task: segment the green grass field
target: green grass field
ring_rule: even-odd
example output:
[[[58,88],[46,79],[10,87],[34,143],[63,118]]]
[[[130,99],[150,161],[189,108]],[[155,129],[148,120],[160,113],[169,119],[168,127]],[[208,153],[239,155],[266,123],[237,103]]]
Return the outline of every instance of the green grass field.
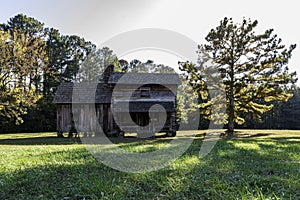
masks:
[[[209,155],[202,159],[198,157],[203,138],[200,132],[186,153],[167,167],[158,171],[146,173],[126,173],[109,168],[93,157],[79,140],[64,138],[57,138],[55,133],[0,134],[0,199],[143,199],[300,199],[300,131],[248,130],[238,130],[238,137],[230,140],[220,140]],[[121,145],[126,145],[129,151],[143,152],[163,146],[167,139],[163,138],[136,141],[130,137],[116,141]]]

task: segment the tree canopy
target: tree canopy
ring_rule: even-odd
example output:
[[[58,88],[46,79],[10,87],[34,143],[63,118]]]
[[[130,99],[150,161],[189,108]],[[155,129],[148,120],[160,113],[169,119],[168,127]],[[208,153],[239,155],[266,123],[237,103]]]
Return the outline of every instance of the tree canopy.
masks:
[[[44,24],[33,18],[23,14],[19,14],[7,20],[8,22],[0,25],[1,50],[0,63],[0,85],[1,89],[0,94],[0,123],[1,131],[13,126],[14,122],[18,124],[23,122],[24,117],[30,119],[25,122],[26,126],[29,126],[28,122],[33,121],[32,126],[39,127],[38,124],[42,124],[50,119],[55,122],[55,108],[52,102],[56,87],[63,81],[72,81],[78,75],[79,66],[94,45],[75,35],[61,35],[58,30],[51,28],[45,28]]]
[[[211,105],[212,100],[207,93],[207,77],[204,77],[202,71],[208,66],[204,65],[208,59],[212,61],[213,65],[218,71],[223,83],[226,95],[226,122],[228,125],[228,133],[233,135],[234,127],[234,123],[243,124],[245,121],[241,114],[245,113],[252,113],[255,118],[260,120],[262,114],[272,109],[272,102],[277,101],[286,101],[292,96],[285,88],[297,81],[295,72],[289,73],[288,62],[296,45],[291,45],[287,48],[282,44],[282,40],[275,34],[273,29],[270,29],[261,34],[257,34],[254,30],[259,22],[245,19],[240,23],[236,23],[230,18],[225,17],[216,28],[211,30],[205,38],[207,42],[203,45],[199,45],[199,64],[187,62],[181,64],[181,70],[186,71],[186,77],[190,82],[194,89],[198,91],[204,101],[202,104],[202,113],[204,114],[207,110],[206,105]]]
[[[229,133],[233,133],[234,126],[253,128],[257,127],[280,128],[299,127],[296,120],[290,119],[289,113],[296,117],[300,114],[298,107],[299,97],[298,90],[292,90],[290,86],[296,82],[296,72],[289,72],[288,62],[296,45],[285,46],[272,28],[260,34],[255,33],[258,22],[245,19],[240,23],[235,23],[232,19],[224,18],[218,27],[211,30],[206,38],[206,43],[199,46],[198,52],[199,58],[198,63],[185,62],[180,64],[180,68],[184,71],[184,76],[180,77],[183,83],[178,89],[177,102],[178,110],[177,115],[181,117],[183,123],[191,113],[195,113],[197,105],[200,109],[200,127],[207,127],[207,119],[227,123]],[[117,71],[145,73],[175,73],[174,69],[166,65],[158,64],[151,60],[145,62],[135,59],[128,61],[123,59],[119,60],[112,50],[107,47],[98,48],[90,42],[76,35],[63,35],[57,29],[45,27],[44,23],[23,14],[19,14],[9,19],[6,23],[0,24],[0,132],[15,131],[55,131],[56,117],[55,106],[52,102],[57,88],[61,82],[92,80],[96,81],[107,66],[113,64]],[[222,96],[215,96],[209,85],[212,80],[218,83],[216,87],[224,88],[226,101],[222,101]],[[265,124],[258,124],[252,119],[263,120]],[[280,103],[288,100],[294,93],[294,97],[287,103]],[[222,109],[226,111],[224,115],[220,115]],[[190,91],[191,97],[185,91]],[[247,120],[252,122],[243,123]],[[21,125],[15,127],[16,123]]]
[[[21,116],[27,113],[28,107],[33,106],[37,101],[41,97],[38,92],[39,91],[42,69],[44,69],[47,59],[45,55],[45,51],[43,50],[44,42],[38,38],[34,38],[14,30],[14,33],[0,31],[0,108],[0,116],[5,117],[6,121],[2,121],[2,125],[11,121],[14,121],[18,124],[23,122]]]

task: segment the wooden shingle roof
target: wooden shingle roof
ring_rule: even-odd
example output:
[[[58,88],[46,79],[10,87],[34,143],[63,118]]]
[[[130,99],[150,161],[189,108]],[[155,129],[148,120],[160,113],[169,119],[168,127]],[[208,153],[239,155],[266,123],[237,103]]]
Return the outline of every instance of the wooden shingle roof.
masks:
[[[59,104],[72,103],[111,103],[111,97],[112,91],[109,87],[104,87],[104,83],[76,83],[76,84],[69,82],[63,82],[59,87],[56,93],[53,103]]]
[[[150,84],[173,85],[179,85],[180,82],[177,74],[169,74],[147,73],[127,73],[124,77],[125,73],[115,72],[109,76],[107,83],[104,83],[103,80],[98,82],[84,82],[80,83],[64,82],[60,85],[58,89],[54,98],[53,103],[58,104],[81,103],[111,103],[112,93],[113,88],[117,84],[129,85],[144,84]]]

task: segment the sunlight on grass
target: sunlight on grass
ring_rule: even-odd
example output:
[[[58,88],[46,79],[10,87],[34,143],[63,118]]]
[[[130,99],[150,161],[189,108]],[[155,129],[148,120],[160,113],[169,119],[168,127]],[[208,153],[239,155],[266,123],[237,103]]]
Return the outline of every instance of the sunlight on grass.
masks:
[[[122,148],[130,152],[139,152],[139,153],[155,151],[163,148],[167,146],[169,144],[164,143],[161,143],[157,144],[141,144],[133,146],[127,146]]]
[[[203,140],[202,136],[194,137],[194,133],[202,135],[205,131],[194,131],[182,133],[183,137],[193,137],[194,141],[184,155],[171,163],[168,167],[154,172],[133,174],[120,172],[104,165],[92,156],[78,140],[66,138],[56,138],[56,133],[44,133],[0,134],[0,199],[300,199],[300,131],[244,130],[239,130],[237,138],[230,140],[220,140],[209,155],[200,159],[199,153]],[[126,138],[124,139],[115,139],[118,145],[131,152],[149,152],[165,148],[169,144],[170,138],[159,138],[148,140],[138,140]]]
[[[198,157],[200,156],[192,155],[194,156],[188,155],[190,156],[184,156],[174,162],[173,162],[171,166],[175,169],[182,168],[190,168],[196,165],[199,165],[201,162],[200,158]]]
[[[233,145],[237,148],[239,148],[247,150],[254,150],[258,151],[262,149],[260,148],[259,144],[247,143],[236,143]]]

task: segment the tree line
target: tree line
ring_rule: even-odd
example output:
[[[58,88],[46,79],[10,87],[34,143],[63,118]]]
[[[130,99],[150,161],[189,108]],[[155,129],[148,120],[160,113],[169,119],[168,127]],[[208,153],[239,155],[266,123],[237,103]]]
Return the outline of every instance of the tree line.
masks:
[[[258,35],[254,30],[259,22],[245,19],[240,23],[234,23],[232,19],[224,18],[216,28],[211,30],[206,38],[206,44],[200,45],[197,52],[199,56],[198,63],[184,62],[179,64],[182,73],[180,77],[184,84],[180,86],[177,100],[179,118],[183,121],[187,119],[190,112],[200,112],[200,129],[207,128],[209,121],[225,124],[229,134],[233,134],[235,128],[299,129],[298,120],[300,113],[300,100],[299,89],[294,84],[297,80],[295,72],[289,72],[288,62],[296,45],[284,46],[272,28]],[[167,73],[174,72],[173,68],[160,64],[156,64],[150,60],[143,62],[136,59],[131,61],[119,60],[112,50],[107,47],[97,48],[96,45],[76,35],[63,35],[57,29],[47,27],[41,22],[23,14],[19,14],[0,25],[0,132],[52,131],[56,131],[56,108],[52,102],[57,88],[61,82],[92,80],[96,81],[107,66],[113,64],[117,71]],[[209,91],[212,80],[217,88],[221,82],[226,100],[221,103],[219,96],[212,96]],[[218,105],[213,108],[221,110],[220,112],[212,112],[212,105]],[[192,91],[189,95],[185,92],[189,87]],[[182,107],[189,103],[189,108]],[[196,103],[191,101],[196,98]]]
[[[97,48],[96,45],[76,35],[63,35],[57,29],[47,27],[41,22],[33,18],[23,14],[19,14],[7,20],[7,23],[0,24],[0,127],[0,132],[52,131],[56,131],[56,110],[55,106],[52,102],[57,88],[61,82],[65,82],[91,80],[96,80],[108,65],[113,64],[117,71],[145,72],[149,71],[157,73],[174,69],[163,65],[158,65],[150,60],[144,63],[136,59],[131,61],[122,60],[118,60],[117,56],[107,47]]]

